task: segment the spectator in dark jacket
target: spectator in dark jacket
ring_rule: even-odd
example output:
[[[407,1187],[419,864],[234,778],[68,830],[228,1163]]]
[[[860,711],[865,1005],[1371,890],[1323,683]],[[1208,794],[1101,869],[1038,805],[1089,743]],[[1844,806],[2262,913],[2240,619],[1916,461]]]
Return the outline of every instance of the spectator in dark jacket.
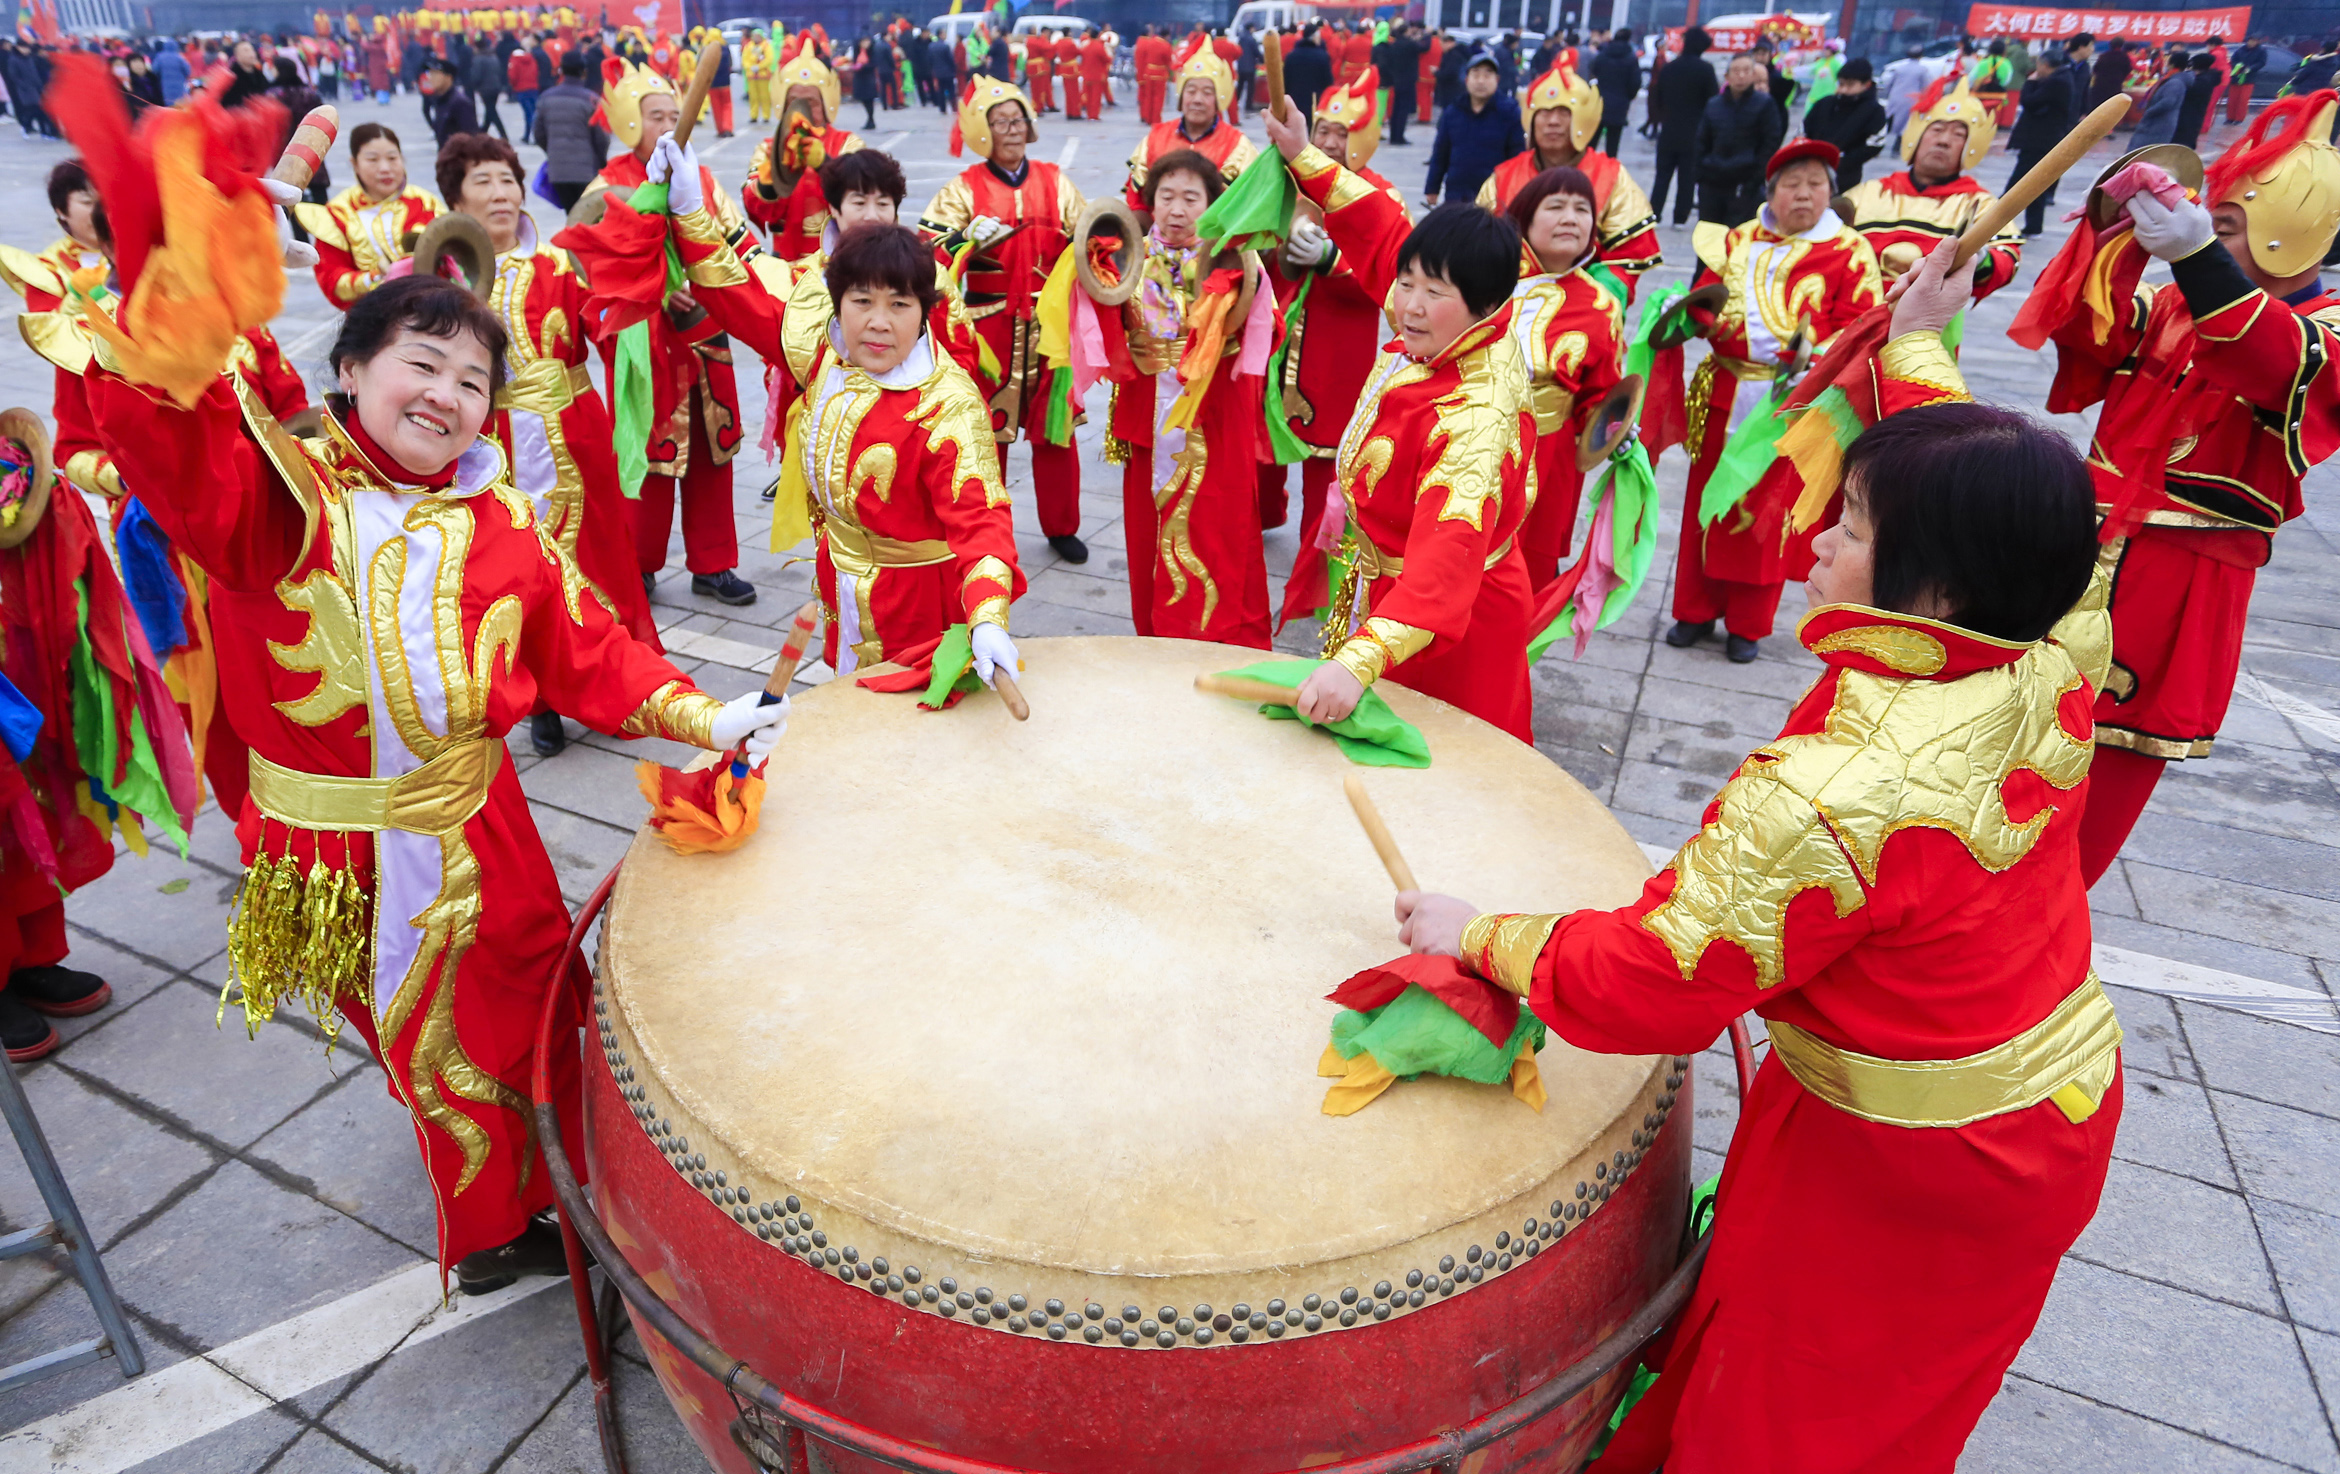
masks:
[[[1785,129],[1777,107],[1763,83],[1764,69],[1754,57],[1743,52],[1729,63],[1724,90],[1707,103],[1699,127],[1697,150],[1699,174],[1699,214],[1703,221],[1734,227],[1753,218],[1761,204],[1765,166],[1780,144]]]
[[[2132,149],[2175,142],[2191,75],[2181,55],[2173,65],[2172,70],[2147,93],[2130,144]]]
[[[1662,118],[1656,149],[1655,179],[1651,195],[1653,213],[1663,213],[1670,180],[1680,186],[1672,222],[1678,226],[1687,224],[1694,204],[1694,190],[1697,179],[1698,138],[1706,103],[1718,94],[1719,84],[1711,64],[1703,58],[1712,41],[1702,28],[1692,27],[1685,33],[1682,54],[1667,62],[1652,81],[1651,106]]]
[[[857,49],[858,53],[852,73],[851,94],[853,99],[865,108],[865,128],[874,132],[876,126],[875,111],[880,92],[878,71],[879,66],[873,45],[865,41]]]
[[[930,46],[931,67],[936,81],[936,96],[938,108],[947,115],[956,113],[959,86],[956,55],[951,41],[946,35],[937,34]]]
[[[1304,119],[1313,118],[1317,96],[1334,85],[1334,71],[1318,27],[1312,24],[1303,30],[1301,37],[1284,57],[1283,72],[1286,91]]]
[[[2065,67],[2058,64],[2052,51],[2044,49],[2036,56],[2033,74],[2023,83],[2019,100],[2019,112],[2008,143],[2016,159],[2006,187],[2023,177],[2061,141],[2073,125],[2070,78]],[[2046,212],[2054,201],[2054,182],[2026,208],[2025,237],[2036,237],[2044,232]]]
[[[1602,97],[1601,151],[1613,157],[1618,155],[1623,133],[1628,125],[1630,108],[1642,85],[1641,67],[1632,43],[1633,37],[1630,29],[1619,29],[1591,62],[1587,75]]]
[[[2077,46],[2082,38],[2075,38],[2067,73],[2077,93],[2086,100],[2077,110],[2076,119],[2124,91],[2132,70],[2132,60],[2125,38],[2114,38],[2103,57],[2095,56],[2093,45]]]
[[[1494,56],[1484,51],[1472,57],[1465,71],[1463,102],[1443,111],[1438,119],[1425,189],[1425,204],[1434,208],[1442,197],[1471,202],[1499,163],[1526,148],[1525,137],[1515,98],[1502,88],[1500,65]]]
[[[2174,141],[2191,149],[2198,146],[2211,104],[2219,85],[2219,79],[2214,69],[2215,59],[2209,51],[2194,54],[2191,63],[2192,71],[2181,103]]]
[[[604,88],[603,65],[609,53],[596,32],[579,51],[584,63],[583,85],[593,92],[598,100]]]
[[[11,102],[26,136],[60,137],[59,130],[42,105],[49,69],[47,59],[29,41],[19,38],[13,49],[6,53],[4,77]]]
[[[453,63],[444,59],[433,59],[425,69],[420,84],[424,117],[432,130],[437,146],[444,147],[448,139],[460,133],[476,133],[480,131],[476,108],[470,93],[457,82]]]
[[[509,142],[509,136],[498,111],[497,102],[506,82],[504,65],[492,49],[483,47],[473,52],[468,73],[468,82],[484,126],[469,131],[485,132],[490,128]]]
[[[1460,104],[1464,94],[1464,70],[1472,55],[1472,50],[1450,35],[1434,75],[1434,105],[1442,111]]]
[[[572,51],[561,58],[561,83],[543,94],[538,103],[533,142],[546,152],[546,176],[556,200],[564,211],[572,207],[606,162],[610,136],[592,122],[600,100],[586,84],[583,57]]]
[[[1417,89],[1413,82],[1417,76],[1423,48],[1413,34],[1410,23],[1399,21],[1391,23],[1388,39],[1372,48],[1373,63],[1389,95],[1388,141],[1397,145],[1406,145],[1405,128],[1411,114]]]
[[[1845,62],[1836,74],[1836,91],[1814,101],[1804,118],[1805,136],[1834,144],[1840,152],[1836,189],[1844,193],[1860,183],[1866,163],[1879,152],[1871,140],[1888,125],[1886,112],[1876,93],[1872,63],[1864,56]],[[2060,77],[2048,52],[2041,56]]]
[[[1794,79],[1777,67],[1772,49],[1768,44],[1758,43],[1751,53],[1765,73],[1764,86],[1780,111],[1783,137],[1797,85]]]

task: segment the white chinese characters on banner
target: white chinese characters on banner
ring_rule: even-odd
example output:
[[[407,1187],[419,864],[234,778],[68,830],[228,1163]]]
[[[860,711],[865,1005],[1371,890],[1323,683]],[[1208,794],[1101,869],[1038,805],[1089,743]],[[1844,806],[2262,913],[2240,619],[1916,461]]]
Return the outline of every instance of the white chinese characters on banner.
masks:
[[[2004,36],[2066,38],[2086,31],[2100,41],[2121,37],[2157,44],[2172,42],[2206,42],[2215,37],[2231,43],[2246,37],[2252,8],[2245,6],[2170,12],[2092,11],[1985,3],[1971,5],[1965,30],[1976,37]]]

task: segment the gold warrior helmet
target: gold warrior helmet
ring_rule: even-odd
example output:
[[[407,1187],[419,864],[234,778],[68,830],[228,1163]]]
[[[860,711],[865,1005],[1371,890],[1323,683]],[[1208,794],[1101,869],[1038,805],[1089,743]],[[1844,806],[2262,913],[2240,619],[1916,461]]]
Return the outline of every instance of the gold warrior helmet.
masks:
[[[1312,121],[1338,124],[1348,130],[1347,168],[1362,170],[1380,142],[1382,130],[1379,102],[1380,81],[1376,69],[1368,67],[1349,84],[1337,84],[1318,95]]]
[[[2268,108],[2205,174],[2204,200],[2208,205],[2233,204],[2244,213],[2251,256],[2264,274],[2284,279],[2313,269],[2326,255],[2340,226],[2340,151],[2330,142],[2336,110],[2340,110],[2340,93],[2329,89],[2282,99]]]
[[[1532,148],[1536,115],[1544,111],[1565,108],[1571,113],[1570,133],[1572,146],[1581,153],[1590,150],[1604,110],[1599,91],[1570,67],[1556,65],[1533,83],[1528,96],[1526,110],[1526,130]]]
[[[600,122],[625,149],[632,150],[641,139],[641,99],[654,94],[677,95],[669,80],[651,68],[637,67],[617,56],[610,56],[604,60],[604,89],[599,114]]]
[[[1969,91],[1965,77],[1957,78],[1953,87],[1947,75],[1926,89],[1903,130],[1900,153],[1905,165],[1913,160],[1919,143],[1929,126],[1937,121],[1963,123],[1968,131],[1960,171],[1972,171],[1986,155],[1997,128],[1993,113]]]
[[[783,107],[792,89],[811,88],[821,97],[824,107],[824,126],[839,126],[840,86],[836,72],[821,59],[809,32],[801,32],[796,38],[792,48],[779,65],[777,79]]]
[[[1196,79],[1207,79],[1213,84],[1219,112],[1224,114],[1236,98],[1237,82],[1230,65],[1215,52],[1207,35],[1198,31],[1191,36],[1183,55],[1176,58],[1169,93],[1173,106],[1182,97],[1187,83]]]
[[[1020,88],[989,75],[979,75],[970,80],[963,95],[949,141],[948,152],[955,158],[962,153],[962,145],[987,160],[992,154],[992,136],[988,116],[991,109],[1003,103],[1014,102],[1024,110],[1029,136],[1037,138],[1036,116],[1029,100]]]

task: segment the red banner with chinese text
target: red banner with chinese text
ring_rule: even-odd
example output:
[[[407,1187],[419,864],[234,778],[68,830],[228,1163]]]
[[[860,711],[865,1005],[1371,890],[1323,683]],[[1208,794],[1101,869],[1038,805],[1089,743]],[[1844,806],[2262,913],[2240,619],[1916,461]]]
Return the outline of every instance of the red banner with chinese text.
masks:
[[[2066,38],[2085,31],[2101,43],[2117,36],[2156,45],[2172,42],[2203,42],[2216,35],[2233,44],[2248,34],[2251,6],[2198,10],[2158,12],[2093,11],[1977,2],[1970,6],[1965,32],[1976,37],[2000,36]]]

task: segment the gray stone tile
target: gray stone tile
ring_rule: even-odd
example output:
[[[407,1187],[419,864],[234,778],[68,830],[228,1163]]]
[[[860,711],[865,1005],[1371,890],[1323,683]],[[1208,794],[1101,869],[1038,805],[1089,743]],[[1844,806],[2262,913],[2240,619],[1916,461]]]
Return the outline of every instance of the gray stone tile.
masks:
[[[1637,674],[1601,665],[1568,662],[1547,656],[1531,673],[1531,684],[1538,709],[1601,711],[1624,713],[1634,710],[1645,684]]]
[[[2214,1091],[2212,1099],[2245,1191],[2255,1198],[2270,1197],[2340,1217],[2340,1121],[2234,1095]]]
[[[2335,1421],[2336,1411],[2340,1411],[2340,1336],[2303,1328],[2300,1332],[2301,1343],[2321,1388],[2327,1425]]]
[[[2271,1318],[2070,1258],[2062,1266],[2039,1324],[2013,1368],[2024,1377],[2258,1454],[2322,1472],[2340,1468],[2340,1460],[2291,1329]]]
[[[705,1458],[667,1401],[653,1374],[633,1357],[621,1354],[612,1363],[620,1435],[630,1467],[640,1470],[696,1470]],[[506,1467],[535,1474],[600,1474],[603,1469],[590,1382],[579,1380],[515,1451]]]
[[[1538,750],[1564,769],[1597,798],[1607,794],[1615,782],[1623,760],[1613,755],[1578,747],[1539,743]]]
[[[2259,1200],[2253,1205],[2259,1232],[2292,1318],[2300,1324],[2340,1335],[2340,1218],[2271,1200]],[[2340,1390],[2340,1383],[2325,1380],[2327,1394]]]
[[[247,1154],[301,1181],[325,1205],[360,1220],[422,1257],[436,1254],[436,1212],[427,1174],[423,1170],[410,1114],[387,1090],[385,1078],[377,1069],[354,1072],[342,1084],[251,1145]]]
[[[1751,748],[1767,738],[1751,743],[1740,742],[1734,733],[1715,731],[1727,725],[1718,721],[1696,725],[1657,718],[1645,712],[1636,714],[1624,754],[1628,759],[1681,770],[1706,782],[1711,790],[1718,789],[1743,764]]]
[[[267,1467],[270,1460],[290,1448],[307,1430],[302,1422],[274,1409],[266,1409],[160,1456],[132,1466],[124,1474],[244,1474]]]
[[[1710,1050],[1693,1057],[1695,1142],[1696,1147],[1719,1156],[1728,1148],[1739,1121],[1739,1093],[1735,1068],[1727,1057]]]
[[[2064,1474],[2269,1474],[2289,1467],[2024,1378],[2011,1376],[1985,1413],[1958,1463],[1959,1474],[2013,1474],[2017,1471]]]
[[[2111,1164],[2097,1213],[2071,1252],[2089,1261],[2276,1316],[2283,1310],[2248,1207],[2239,1192],[2223,1191],[2194,1180],[2117,1160]]]
[[[0,1323],[0,1365],[7,1365],[92,1339],[101,1334],[91,1303],[75,1279],[63,1276],[44,1294]],[[0,1429],[21,1427],[122,1387],[126,1381],[119,1360],[109,1359],[52,1375],[0,1398]],[[148,1371],[159,1370],[185,1358],[133,1316],[133,1329]],[[116,1272],[116,1291],[123,1289]]]
[[[1076,605],[1026,597],[1015,604],[1012,615],[1013,631],[1017,638],[1127,634],[1130,630],[1126,609],[1115,611],[1102,601],[1087,605]]]
[[[108,1269],[126,1300],[203,1348],[215,1347],[371,1284],[417,1262],[417,1257],[358,1222],[316,1201],[281,1188],[240,1162],[229,1162],[200,1188],[108,1252]]]
[[[2157,814],[2149,806],[2122,849],[2123,858],[2196,875],[2238,881],[2257,887],[2340,901],[2340,846],[2267,835],[2173,815]]]
[[[180,1135],[162,1130],[76,1080],[61,1068],[30,1071],[22,1082],[82,1218],[100,1246],[113,1242],[126,1226],[220,1159],[212,1152]],[[21,1158],[12,1145],[0,1146],[0,1211],[12,1227],[28,1227],[51,1218]]]
[[[269,1469],[268,1474],[368,1474],[384,1466],[361,1455],[322,1431],[312,1428],[301,1436]],[[473,1467],[484,1469],[485,1463]]]
[[[2121,1119],[2114,1151],[2116,1159],[2179,1174],[2217,1187],[2240,1190],[2206,1095],[2197,1083],[2152,1075],[2132,1068],[2125,1071]]]
[[[599,749],[581,746],[563,753],[559,762],[546,763],[530,773],[526,789],[533,806],[550,806],[631,832],[647,818],[649,809],[638,788],[633,759]]]
[[[2318,758],[2302,751],[2223,740],[2208,758],[2177,763],[2157,787],[2149,811],[2313,842],[2329,836],[2333,792]]]
[[[2340,1038],[2232,1011],[2180,1001],[2176,1004],[2204,1082],[2214,1088],[2246,1094],[2340,1119]]]
[[[1627,758],[1621,764],[1611,805],[1690,826],[1700,824],[1704,811],[1721,787],[1721,782],[1679,769]]]
[[[1546,748],[1572,748],[1601,750],[1605,756],[1616,758],[1624,753],[1630,720],[1625,713],[1599,707],[1545,699],[1536,700],[1532,727],[1538,746]]]
[[[2139,918],[2139,909],[2126,872],[2126,861],[2117,859],[2089,892],[2090,912],[2114,920],[2134,920]]]
[[[103,977],[113,989],[112,1002],[104,1009],[76,1018],[62,1018],[51,1020],[61,1037],[69,1042],[105,1026],[178,975],[153,964],[100,938],[69,929],[70,950],[65,965]]]
[[[118,860],[108,874],[75,892],[67,902],[68,923],[107,938],[121,947],[181,970],[203,963],[225,949],[227,919],[236,881],[156,846],[145,860]],[[189,883],[177,892],[165,888],[180,879]]]
[[[2324,989],[2324,984],[2312,961],[2305,956],[2185,928],[2183,923],[2163,925],[2148,921],[2104,918],[2095,930],[2094,940],[2159,957],[2311,989]]]
[[[388,1462],[426,1474],[482,1470],[533,1430],[561,1397],[584,1363],[573,1302],[565,1292],[535,1294],[496,1314],[392,1355],[321,1420],[325,1426]],[[464,1389],[460,1418],[416,1418],[413,1413],[456,1387]]]
[[[2340,903],[2226,880],[2209,879],[2134,861],[2123,861],[2144,920],[2307,956],[2340,956]]]

